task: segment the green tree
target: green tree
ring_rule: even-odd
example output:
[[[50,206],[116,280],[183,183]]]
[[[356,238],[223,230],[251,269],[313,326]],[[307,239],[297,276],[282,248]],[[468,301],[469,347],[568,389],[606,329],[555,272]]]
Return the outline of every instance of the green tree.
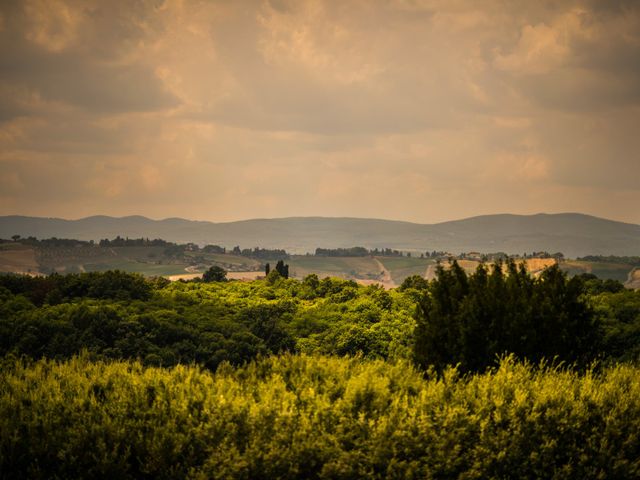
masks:
[[[212,266],[203,274],[202,278],[204,282],[222,282],[226,281],[226,277],[227,273],[224,269],[218,266]]]
[[[280,275],[282,277],[286,279],[289,277],[289,268],[288,264],[284,264],[284,260],[279,260],[276,265],[275,269]]]
[[[545,270],[538,279],[531,278],[522,264],[519,269],[511,259],[506,264],[496,263],[490,273],[482,265],[469,277],[455,260],[449,270],[438,266],[437,277],[419,299],[416,317],[414,360],[423,367],[433,366],[440,371],[448,365],[460,364],[461,371],[480,371],[493,364],[500,355],[512,353],[521,358],[537,362],[544,358],[551,359],[556,358],[580,365],[586,364],[595,353],[599,335],[599,330],[593,313],[582,297],[582,282],[578,279],[568,280],[566,274],[555,265]]]
[[[398,287],[400,291],[404,291],[409,289],[413,289],[422,291],[428,289],[428,282],[425,278],[420,275],[411,275],[403,280],[402,284]]]

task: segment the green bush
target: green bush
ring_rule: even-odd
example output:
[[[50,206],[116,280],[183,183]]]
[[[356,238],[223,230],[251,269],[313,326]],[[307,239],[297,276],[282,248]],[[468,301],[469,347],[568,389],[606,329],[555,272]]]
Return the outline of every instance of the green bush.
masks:
[[[640,464],[640,368],[621,365],[581,375],[560,369],[534,368],[505,359],[499,367],[484,374],[462,377],[454,369],[445,369],[442,376],[426,378],[405,361],[393,362],[331,357],[286,355],[264,359],[236,369],[225,364],[215,374],[191,365],[168,369],[146,368],[136,362],[92,363],[86,356],[59,363],[46,360],[28,364],[5,359],[0,378],[0,470],[3,478],[469,478],[543,478],[548,479],[639,478]]]

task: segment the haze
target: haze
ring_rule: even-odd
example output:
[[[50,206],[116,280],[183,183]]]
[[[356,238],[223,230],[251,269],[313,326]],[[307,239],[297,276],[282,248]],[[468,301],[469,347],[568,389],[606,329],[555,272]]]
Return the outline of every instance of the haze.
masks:
[[[325,1],[3,1],[0,5],[0,213],[75,218],[96,214],[186,218],[219,221],[248,218],[320,215],[387,218],[427,223],[491,213],[580,212],[640,224],[640,3],[633,1]]]

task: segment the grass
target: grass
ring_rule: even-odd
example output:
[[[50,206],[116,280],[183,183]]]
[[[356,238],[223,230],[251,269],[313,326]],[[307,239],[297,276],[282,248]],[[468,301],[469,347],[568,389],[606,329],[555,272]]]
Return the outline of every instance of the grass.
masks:
[[[231,254],[226,254],[204,253],[204,254],[200,252],[193,254],[197,256],[203,256],[207,261],[218,264],[236,265],[236,266],[244,268],[248,271],[252,270],[261,269],[263,262],[259,260]]]
[[[69,272],[98,271],[117,269],[151,276],[184,274],[189,263],[197,262],[203,265],[218,265],[230,271],[253,271],[262,270],[264,261],[231,254],[223,254],[196,252],[186,252],[183,260],[167,257],[163,246],[119,247],[102,248],[94,247],[82,247],[35,249],[17,244],[0,245],[0,271],[26,272],[51,271]],[[321,277],[332,276],[354,279],[380,280],[381,269],[375,260],[380,261],[389,272],[394,283],[399,284],[407,277],[413,275],[424,276],[428,266],[435,262],[430,259],[410,257],[321,257],[298,255],[288,259],[291,275],[298,278],[314,273]],[[600,278],[626,281],[633,266],[625,264],[568,260],[561,264],[561,268],[571,274],[592,273]],[[458,260],[459,265],[469,273],[474,272],[480,262],[470,260]],[[528,260],[532,272],[539,271],[546,260]],[[271,260],[272,268],[275,262]]]
[[[32,248],[22,247],[24,248],[4,248],[0,249],[0,271],[39,272],[39,267],[36,260],[35,253]]]
[[[184,260],[165,256],[165,246],[134,246],[132,247],[110,247],[106,248],[92,247],[52,248],[43,249],[37,252],[37,263],[33,266],[34,270],[38,270],[38,264],[48,271],[72,272],[91,271],[103,271],[117,269],[129,272],[139,273],[150,276],[186,274],[185,268],[191,263],[196,262],[198,258],[203,265],[219,265],[228,270],[241,271],[249,271],[261,269],[262,263],[258,260],[234,255],[222,254],[211,254],[199,252],[186,252]],[[9,252],[0,252],[0,265],[3,253],[7,255],[15,255],[14,251]],[[15,265],[8,270],[18,270]]]
[[[424,276],[428,265],[436,263],[435,261],[430,259],[411,257],[376,257],[390,272],[392,279],[395,284],[399,285],[408,277],[414,275]]]
[[[84,267],[86,271],[104,271],[116,269],[131,273],[140,273],[147,276],[158,276],[182,274],[186,274],[185,267],[187,266],[183,264],[160,264],[144,263],[128,260],[120,260],[105,264],[85,264]]]
[[[626,282],[629,274],[633,268],[632,265],[613,263],[597,262],[593,262],[573,260],[567,260],[560,265],[562,269],[566,271],[571,275],[577,275],[583,273],[591,273],[602,279],[611,279]]]
[[[312,273],[316,274],[321,277],[328,276],[336,276],[346,278],[372,279],[378,277],[381,272],[377,263],[370,257],[326,257],[304,256],[294,256],[288,262],[290,269],[290,275],[300,278]]]

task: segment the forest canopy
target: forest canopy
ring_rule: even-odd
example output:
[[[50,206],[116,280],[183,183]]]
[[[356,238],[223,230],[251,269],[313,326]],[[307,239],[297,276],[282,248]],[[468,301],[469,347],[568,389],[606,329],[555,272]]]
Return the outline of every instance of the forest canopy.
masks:
[[[286,279],[274,269],[264,281],[170,281],[116,271],[39,277],[0,274],[0,468],[3,478],[358,478],[509,478],[630,478],[638,476],[640,389],[638,366],[617,364],[640,359],[640,294],[588,276],[569,278],[553,268],[534,279],[512,264],[467,275],[455,263],[430,282],[418,276],[410,277],[396,290],[334,278]],[[584,366],[596,357],[600,364]]]
[[[86,349],[94,358],[139,359],[148,364],[169,366],[193,361],[214,370],[223,360],[238,365],[262,355],[286,351],[387,359],[412,358],[423,368],[442,369],[447,365],[458,365],[462,371],[481,371],[494,364],[499,356],[511,353],[534,362],[555,359],[583,365],[596,358],[636,359],[640,348],[640,292],[620,290],[614,283],[583,276],[570,279],[556,268],[548,269],[537,279],[510,263],[489,272],[484,266],[469,276],[455,262],[450,269],[439,268],[437,280],[429,282],[418,277],[408,277],[400,288],[387,291],[377,285],[363,286],[351,281],[310,275],[300,281],[277,275],[251,282],[170,282],[117,271],[34,277],[18,275],[0,275],[0,353],[64,359]],[[224,271],[216,270],[211,279],[224,280]]]

